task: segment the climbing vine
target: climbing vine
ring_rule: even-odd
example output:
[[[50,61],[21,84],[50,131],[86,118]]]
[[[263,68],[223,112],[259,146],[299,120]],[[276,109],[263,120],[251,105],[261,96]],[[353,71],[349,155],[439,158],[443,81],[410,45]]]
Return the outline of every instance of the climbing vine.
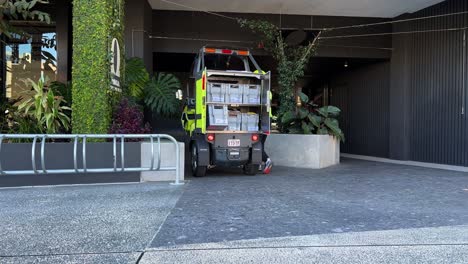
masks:
[[[107,133],[111,124],[112,108],[113,104],[117,101],[120,93],[110,89],[111,85],[110,66],[112,56],[110,48],[113,39],[116,38],[120,43],[121,57],[121,61],[124,62],[123,58],[124,0],[102,0],[98,1],[80,0],[73,0],[73,65],[72,69],[73,111],[72,121],[73,133],[88,134],[98,134]]]

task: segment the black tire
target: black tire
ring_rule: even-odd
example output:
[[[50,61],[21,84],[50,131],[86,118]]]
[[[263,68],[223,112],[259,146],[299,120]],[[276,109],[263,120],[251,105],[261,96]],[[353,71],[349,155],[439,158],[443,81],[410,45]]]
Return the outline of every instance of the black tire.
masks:
[[[194,177],[204,177],[206,174],[207,170],[207,166],[198,166],[198,153],[199,153],[197,144],[192,144],[191,151],[191,161],[192,173]]]
[[[244,174],[251,176],[253,176],[257,175],[257,174],[259,170],[259,165],[252,164],[248,164],[244,166]]]

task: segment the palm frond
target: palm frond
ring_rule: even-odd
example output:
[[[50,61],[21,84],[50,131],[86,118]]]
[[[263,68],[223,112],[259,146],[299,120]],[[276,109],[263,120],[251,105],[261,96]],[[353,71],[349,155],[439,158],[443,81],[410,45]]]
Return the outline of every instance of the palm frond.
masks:
[[[178,113],[179,109],[180,103],[176,96],[177,90],[179,90],[181,86],[180,82],[177,77],[172,74],[160,73],[153,77],[148,84],[145,91],[145,99],[144,99],[146,106],[150,109],[155,113],[159,115],[168,116],[172,116]]]

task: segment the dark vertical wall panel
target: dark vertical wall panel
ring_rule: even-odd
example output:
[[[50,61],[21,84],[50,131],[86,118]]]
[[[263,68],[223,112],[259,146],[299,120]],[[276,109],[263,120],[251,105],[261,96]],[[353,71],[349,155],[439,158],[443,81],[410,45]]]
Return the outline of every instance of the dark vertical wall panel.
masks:
[[[342,152],[362,155],[382,157],[388,157],[389,149],[389,105],[390,63],[386,62],[382,62],[350,70],[346,72],[334,76],[331,81],[330,86],[332,92],[330,103],[341,108],[343,112],[341,118],[341,125],[346,135],[346,141],[342,146]]]
[[[392,142],[398,142],[397,138],[408,138],[405,146],[408,150],[407,154],[391,152],[403,159],[435,163],[468,166],[468,156],[466,103],[467,103],[466,67],[467,55],[464,37],[466,30],[413,34],[405,36],[395,36],[393,41],[394,47],[394,52],[392,60],[392,90],[398,91],[391,95],[391,109],[399,109],[392,114]],[[394,31],[434,30],[467,27],[468,16],[466,14],[432,19],[394,25]],[[420,17],[459,12],[468,10],[468,0],[450,0],[423,10],[408,17]],[[397,119],[404,115],[410,120]],[[401,104],[400,108],[398,100],[401,95]]]
[[[410,78],[410,64],[408,63],[409,43],[407,36],[399,36],[394,38],[393,49],[393,54],[391,66],[391,87],[389,93],[389,120],[391,125],[389,127],[389,156],[391,159],[410,160],[410,119],[409,110],[411,106],[410,101],[410,91],[409,87],[411,79]]]

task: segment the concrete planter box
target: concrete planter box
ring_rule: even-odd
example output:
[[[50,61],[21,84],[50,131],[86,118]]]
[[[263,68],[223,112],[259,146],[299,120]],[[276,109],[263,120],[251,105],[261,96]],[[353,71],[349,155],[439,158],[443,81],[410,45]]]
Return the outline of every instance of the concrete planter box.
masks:
[[[175,149],[173,142],[166,142],[162,141],[161,144],[161,168],[168,167],[174,167],[176,162]],[[141,172],[141,181],[146,182],[171,181],[175,181],[176,175],[175,171],[150,171],[146,172]],[[151,161],[151,143],[141,143],[141,161],[142,167],[150,167]],[[185,148],[184,149],[185,144],[180,142],[179,141],[180,153],[180,159],[179,163],[180,179],[182,181],[184,180]],[[158,144],[154,143],[155,157],[155,166],[156,166],[158,158],[157,152],[158,148]]]
[[[8,175],[0,177],[0,187],[26,186],[49,185],[72,184],[105,183],[132,182],[140,182],[140,172],[127,172],[125,173],[98,173],[76,174],[58,174],[36,175]],[[3,170],[32,170],[31,153],[32,143],[3,143],[0,155]],[[46,143],[45,152],[45,159],[46,169],[74,169],[73,156],[73,143]],[[87,143],[87,166],[89,169],[98,168],[113,168],[113,143]],[[140,143],[129,142],[125,144],[125,164],[129,167],[139,167],[141,160]],[[36,144],[36,165],[38,170],[42,170],[40,158],[40,144]],[[81,170],[82,167],[82,158],[80,154],[78,156],[78,165]],[[80,143],[78,146],[78,153],[82,153],[82,147]],[[117,166],[121,166],[120,157],[117,160]],[[120,144],[118,144],[118,153],[120,153]]]
[[[336,165],[340,163],[340,142],[334,137],[326,135],[304,135],[282,134],[273,134],[268,137],[265,147],[265,150],[272,160],[275,166],[282,166],[313,169],[320,169]]]
[[[94,173],[78,174],[14,175],[5,175],[0,177],[0,187],[32,186],[47,185],[78,184],[101,183],[140,182],[143,181],[175,181],[176,175],[175,171],[159,171],[155,172]],[[32,170],[31,153],[31,143],[3,143],[0,154],[3,170]],[[46,143],[45,152],[45,162],[47,170],[58,169],[74,169],[73,154],[74,143]],[[113,143],[87,143],[87,165],[88,169],[104,168],[113,168]],[[125,163],[126,167],[149,167],[151,160],[151,143],[127,142],[125,145]],[[161,148],[161,167],[172,167],[176,164],[174,143],[162,141]],[[184,143],[180,143],[180,181],[184,180]],[[36,144],[36,165],[38,170],[42,170],[40,158],[40,144]],[[78,168],[82,169],[82,145],[78,143]],[[117,167],[121,168],[120,151],[120,142],[117,145]],[[157,145],[155,143],[155,157],[157,162]]]

